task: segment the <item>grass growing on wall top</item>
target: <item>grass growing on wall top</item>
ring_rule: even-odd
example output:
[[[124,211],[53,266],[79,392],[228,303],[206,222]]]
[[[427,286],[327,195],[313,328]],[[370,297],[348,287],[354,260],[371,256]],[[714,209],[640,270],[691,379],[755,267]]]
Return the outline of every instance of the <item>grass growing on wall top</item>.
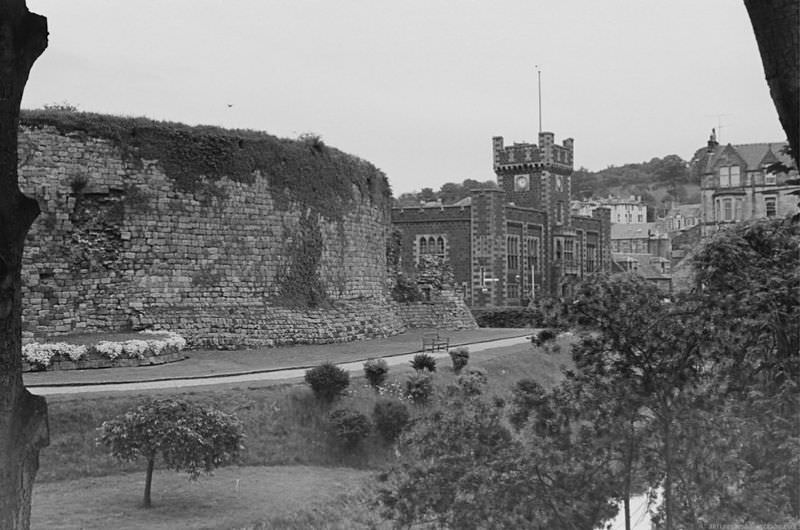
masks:
[[[23,126],[36,127],[52,126],[62,134],[67,135],[108,140],[118,147],[124,161],[140,166],[143,160],[158,160],[166,175],[175,182],[175,187],[182,192],[217,195],[220,199],[224,199],[220,188],[212,184],[224,176],[241,183],[253,183],[256,170],[268,178],[277,207],[285,210],[293,203],[299,203],[332,220],[340,220],[350,209],[354,200],[354,188],[381,210],[388,208],[391,192],[386,176],[371,163],[328,146],[317,136],[303,135],[298,140],[282,139],[263,132],[248,130],[231,130],[210,126],[189,126],[184,124],[65,110],[26,110],[21,113],[20,122]]]

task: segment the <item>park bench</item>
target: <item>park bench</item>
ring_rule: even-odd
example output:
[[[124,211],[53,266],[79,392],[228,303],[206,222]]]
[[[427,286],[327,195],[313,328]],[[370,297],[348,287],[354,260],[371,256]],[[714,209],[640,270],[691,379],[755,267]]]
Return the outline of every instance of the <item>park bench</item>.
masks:
[[[447,350],[449,349],[449,337],[442,336],[438,331],[433,332],[427,332],[422,335],[422,352],[428,351]]]

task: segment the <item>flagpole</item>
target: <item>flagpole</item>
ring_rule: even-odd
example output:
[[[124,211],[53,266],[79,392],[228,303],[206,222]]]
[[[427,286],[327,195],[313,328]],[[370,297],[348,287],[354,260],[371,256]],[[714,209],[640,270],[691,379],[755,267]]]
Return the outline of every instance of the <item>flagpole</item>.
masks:
[[[541,72],[538,65],[536,65],[537,72],[538,86],[538,103],[539,125],[539,133],[543,132],[542,131],[542,110],[541,87]]]

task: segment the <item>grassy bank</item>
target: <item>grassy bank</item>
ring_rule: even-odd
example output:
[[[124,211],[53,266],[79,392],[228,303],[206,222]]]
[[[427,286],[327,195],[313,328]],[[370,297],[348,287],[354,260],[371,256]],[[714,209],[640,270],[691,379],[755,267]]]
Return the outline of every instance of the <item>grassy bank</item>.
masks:
[[[362,469],[375,469],[393,458],[393,450],[373,434],[356,453],[344,452],[331,438],[326,427],[327,410],[316,402],[310,390],[303,384],[283,384],[259,387],[243,385],[179,392],[182,399],[209,405],[238,416],[245,426],[245,446],[241,464],[246,466],[289,465],[340,466]],[[38,483],[117,474],[121,472],[142,471],[142,463],[120,464],[111,458],[104,447],[95,445],[96,429],[102,422],[126,411],[156,394],[151,392],[145,396],[131,393],[48,398],[52,444],[41,452]],[[561,352],[552,353],[524,344],[474,354],[469,365],[481,367],[490,378],[487,394],[507,397],[514,382],[524,378],[535,378],[547,387],[559,379],[561,365],[569,363],[567,339],[561,339]],[[361,377],[352,378],[350,390],[337,406],[351,407],[370,415],[377,397]],[[437,390],[442,391],[455,379],[449,363],[441,360],[436,375]],[[402,385],[411,369],[391,368],[389,381]]]

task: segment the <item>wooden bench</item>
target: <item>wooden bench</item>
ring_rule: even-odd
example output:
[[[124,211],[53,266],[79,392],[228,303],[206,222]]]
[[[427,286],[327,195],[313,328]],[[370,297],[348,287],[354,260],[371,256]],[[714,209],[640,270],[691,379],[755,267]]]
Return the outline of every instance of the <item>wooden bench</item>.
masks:
[[[422,338],[422,352],[428,351],[447,350],[449,349],[449,337],[441,336],[437,330],[436,332],[423,333]]]

